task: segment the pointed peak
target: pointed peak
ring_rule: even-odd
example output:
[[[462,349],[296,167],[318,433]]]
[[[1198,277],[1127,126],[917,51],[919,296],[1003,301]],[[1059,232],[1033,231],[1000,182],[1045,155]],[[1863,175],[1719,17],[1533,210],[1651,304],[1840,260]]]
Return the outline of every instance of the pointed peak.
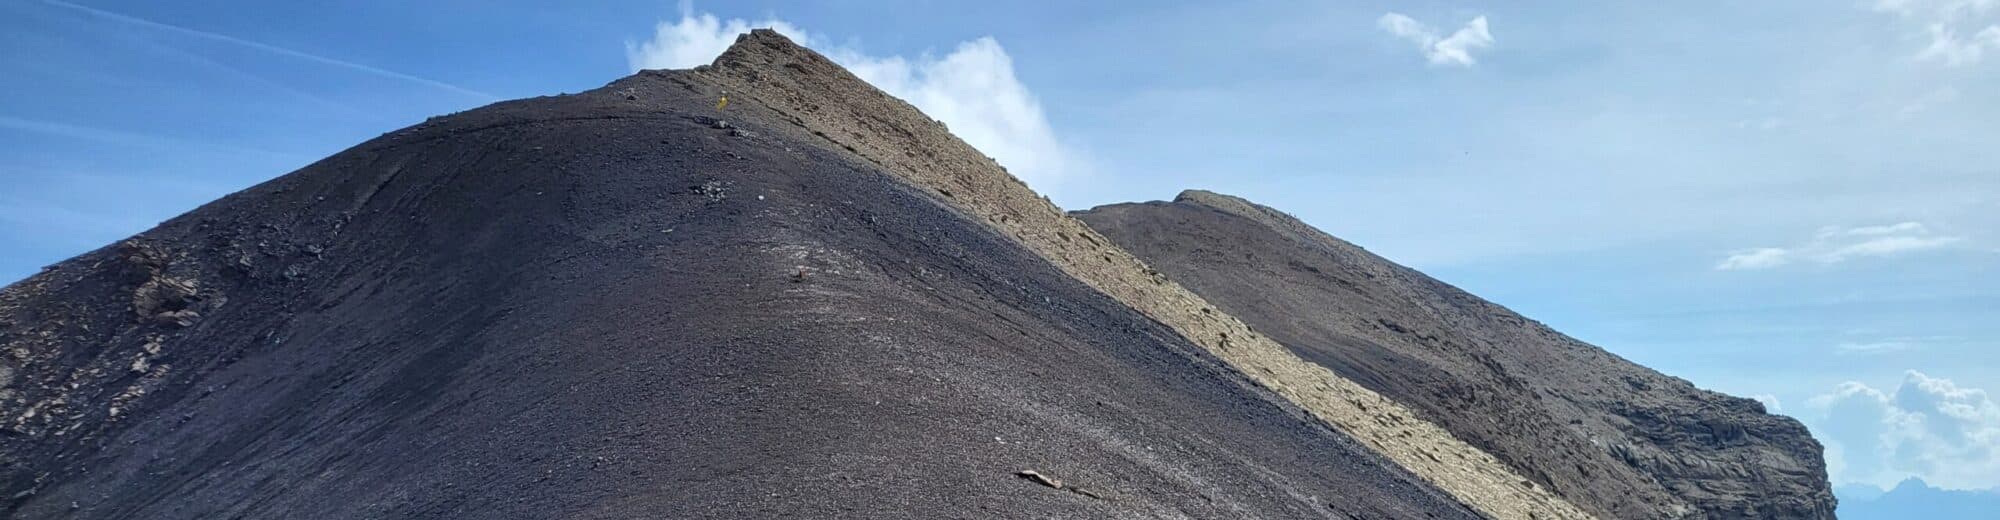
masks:
[[[740,35],[733,44],[714,60],[711,66],[720,69],[737,69],[770,66],[782,66],[789,63],[810,63],[834,66],[832,61],[770,28],[759,28]]]
[[[931,119],[899,100],[886,106],[862,107],[892,98],[827,57],[800,44],[773,29],[756,29],[742,35],[709,66],[697,68],[697,72],[740,88],[747,94],[757,94],[767,103],[789,104],[809,100],[814,102],[787,108],[796,116],[840,106],[876,118],[905,119],[911,121],[929,123]]]

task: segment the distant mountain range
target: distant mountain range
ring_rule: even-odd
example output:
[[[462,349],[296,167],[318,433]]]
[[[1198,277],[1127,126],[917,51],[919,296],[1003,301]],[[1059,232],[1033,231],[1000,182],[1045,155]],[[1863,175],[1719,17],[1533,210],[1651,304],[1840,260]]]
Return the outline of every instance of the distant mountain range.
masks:
[[[1980,490],[1952,490],[1933,487],[1921,479],[1911,478],[1886,491],[1867,485],[1847,485],[1837,487],[1835,491],[1840,501],[1838,508],[1839,517],[1847,520],[1908,519],[1951,520],[1988,519],[2000,517],[2000,489]]]

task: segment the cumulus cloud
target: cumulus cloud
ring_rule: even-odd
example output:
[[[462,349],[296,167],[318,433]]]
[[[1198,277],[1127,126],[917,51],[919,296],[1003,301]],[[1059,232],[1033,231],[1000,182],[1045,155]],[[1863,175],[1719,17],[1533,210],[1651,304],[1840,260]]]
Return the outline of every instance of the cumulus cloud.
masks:
[[[1378,19],[1377,26],[1395,36],[1415,44],[1432,65],[1468,67],[1475,64],[1474,51],[1490,48],[1495,42],[1484,16],[1479,16],[1448,36],[1440,36],[1439,30],[1400,13],[1390,12]]]
[[[710,63],[736,41],[737,36],[756,28],[769,28],[799,42],[810,42],[808,35],[797,27],[784,21],[767,19],[753,22],[740,19],[722,20],[711,14],[694,12],[690,3],[681,3],[680,18],[674,22],[661,21],[656,25],[653,39],[643,42],[626,42],[626,52],[629,64],[634,71],[646,69],[683,69]]]
[[[651,40],[627,43],[627,59],[632,69],[687,68],[708,63],[732,45],[738,35],[765,26],[825,55],[883,91],[911,103],[926,114],[942,122],[957,136],[1008,168],[1011,173],[1038,189],[1049,190],[1066,178],[1082,173],[1078,154],[1060,142],[1035,96],[1016,76],[1012,60],[1000,43],[989,36],[963,42],[942,57],[926,54],[914,57],[869,55],[854,47],[834,44],[783,20],[723,20],[711,14],[695,12],[683,3],[678,21],[660,21]]]
[[[1916,222],[1904,222],[1895,224],[1857,227],[1824,227],[1808,242],[1794,247],[1763,247],[1740,250],[1730,253],[1713,267],[1718,270],[1747,270],[1766,269],[1804,262],[1822,264],[1833,264],[1864,257],[1886,257],[1943,248],[1964,242],[1965,237],[1937,235],[1924,225]]]
[[[1980,62],[1988,51],[2000,51],[2000,15],[2000,0],[1879,0],[1875,5],[1876,11],[1893,14],[1928,42],[1915,56],[1920,59],[1939,62],[1949,66],[1965,65]]]
[[[1984,390],[1959,386],[1949,379],[1935,378],[1914,370],[1907,372],[1899,387],[1888,393],[1858,382],[1843,383],[1834,392],[1812,398],[1807,405],[1813,413],[1808,419],[1818,437],[1828,445],[1829,470],[1837,483],[1859,482],[1886,487],[1913,476],[1945,489],[1979,489],[2000,486],[2000,408]]]

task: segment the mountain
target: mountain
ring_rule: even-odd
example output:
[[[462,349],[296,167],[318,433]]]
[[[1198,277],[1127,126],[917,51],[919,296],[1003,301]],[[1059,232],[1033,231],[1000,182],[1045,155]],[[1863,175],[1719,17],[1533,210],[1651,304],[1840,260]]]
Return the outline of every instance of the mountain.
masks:
[[[1920,479],[1910,477],[1888,491],[1868,485],[1841,486],[1840,517],[1849,520],[1895,520],[1917,518],[1932,520],[1981,520],[1994,518],[2000,510],[2000,490],[1949,490],[1932,487]]]
[[[1478,518],[1477,511],[1257,383],[1158,321],[1085,284],[951,200],[992,195],[971,184],[947,194],[900,176],[799,120],[839,105],[866,111],[898,127],[936,124],[774,33],[758,32],[702,71],[648,71],[583,94],[504,102],[395,131],[48,269],[0,291],[0,483],[8,516],[20,518],[422,518],[1051,517]],[[755,84],[756,78],[820,82],[791,99]],[[913,154],[970,150],[888,136]],[[976,171],[987,183],[1019,185],[1003,173]],[[835,96],[902,107],[843,105]]]
[[[1305,360],[1160,273],[1054,205],[912,107],[869,87],[827,59],[767,31],[752,33],[722,55],[708,72],[730,87],[730,92],[746,94],[795,122],[797,127],[883,167],[887,172],[938,195],[973,218],[982,220],[1077,280],[1129,306],[1198,345],[1253,382],[1300,406],[1310,416],[1348,435],[1478,511],[1494,518],[1582,518],[1590,516],[1565,499],[1522,477],[1490,455],[1419,418],[1405,406]]]
[[[1862,501],[1868,501],[1876,499],[1886,494],[1887,490],[1868,484],[1861,484],[1852,483],[1834,486],[1834,492],[1843,508]]]
[[[1623,518],[1832,518],[1834,505],[1818,443],[1795,420],[1766,413],[1756,401],[1709,392],[1630,362],[1305,225],[1289,215],[1235,197],[1189,190],[1170,202],[1109,205],[1075,214],[1121,247],[1298,354],[1415,409],[1420,417],[1491,453],[1525,476],[1601,516]]]
[[[0,490],[7,516],[25,518],[880,518],[1657,518],[1689,515],[1689,482],[1751,515],[1813,517],[1819,512],[1778,490],[1783,472],[1822,474],[1811,439],[1780,439],[1785,422],[1761,423],[1726,397],[1697,402],[1663,380],[1660,400],[1607,410],[1608,397],[1552,397],[1556,391],[1600,392],[1603,381],[1567,386],[1444,363],[1429,372],[1336,363],[1260,315],[1163,258],[1160,268],[1092,214],[1068,215],[928,117],[772,31],[747,33],[708,67],[642,72],[585,93],[503,102],[397,130],[0,289]],[[1559,468],[1587,450],[1563,435],[1463,428],[1496,409],[1441,402],[1386,381],[1419,374],[1474,397],[1463,402],[1579,399],[1523,424],[1683,435],[1674,442],[1604,436],[1633,468],[1580,483]],[[1511,371],[1516,360],[1479,348],[1435,357],[1484,359]],[[1632,475],[1690,475],[1650,489]],[[1398,328],[1474,326],[1410,320]],[[1609,493],[1629,493],[1638,506],[1606,502]]]

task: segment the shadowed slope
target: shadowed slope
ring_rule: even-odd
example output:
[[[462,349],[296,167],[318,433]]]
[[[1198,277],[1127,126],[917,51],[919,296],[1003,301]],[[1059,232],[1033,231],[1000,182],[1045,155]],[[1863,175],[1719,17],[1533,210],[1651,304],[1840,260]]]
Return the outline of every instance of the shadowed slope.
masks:
[[[1757,402],[1710,392],[1629,362],[1314,229],[1285,214],[1229,196],[1189,190],[1171,203],[1117,204],[1080,212],[1076,215],[1130,251],[1305,357],[1405,404],[1576,503],[1620,518],[1832,518],[1832,502],[1818,445],[1795,420],[1766,414]]]
[[[734,90],[727,124],[709,119],[722,87],[698,72],[647,72],[580,95],[506,102],[398,131],[172,220],[129,241],[83,255],[0,291],[0,413],[10,434],[0,438],[0,481],[10,514],[24,518],[824,518],[945,517],[1475,518],[1473,511],[1245,378],[1169,328],[1093,289],[956,207],[823,140],[806,138],[752,92]],[[1015,475],[1029,469],[1064,482],[1060,490]]]

